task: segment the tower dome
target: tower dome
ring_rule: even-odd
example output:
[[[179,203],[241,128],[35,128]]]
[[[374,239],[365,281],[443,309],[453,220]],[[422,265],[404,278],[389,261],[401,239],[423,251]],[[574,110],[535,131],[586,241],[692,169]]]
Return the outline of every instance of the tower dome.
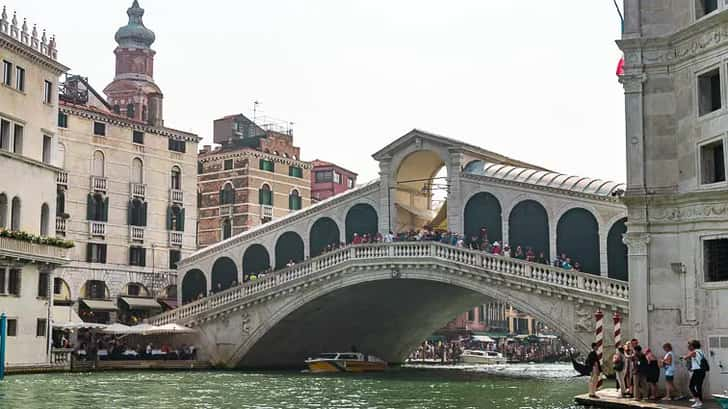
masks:
[[[132,6],[126,11],[129,17],[129,21],[127,25],[122,27],[116,32],[115,39],[119,46],[125,48],[149,48],[155,40],[155,36],[154,32],[145,27],[142,20],[145,11],[139,5],[138,1],[134,0]]]

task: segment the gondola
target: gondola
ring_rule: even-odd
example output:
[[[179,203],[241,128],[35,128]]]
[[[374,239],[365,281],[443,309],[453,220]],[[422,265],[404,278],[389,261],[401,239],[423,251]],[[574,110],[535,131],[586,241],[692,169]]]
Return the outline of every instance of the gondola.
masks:
[[[577,362],[573,355],[573,354],[570,353],[570,357],[574,368],[579,374],[578,376],[590,376],[591,374],[591,368],[581,363]]]

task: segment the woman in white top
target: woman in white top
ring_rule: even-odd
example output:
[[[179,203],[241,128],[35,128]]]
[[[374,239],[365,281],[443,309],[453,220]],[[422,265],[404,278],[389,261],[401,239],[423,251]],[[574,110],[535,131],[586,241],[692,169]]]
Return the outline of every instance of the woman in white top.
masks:
[[[689,366],[691,373],[689,388],[693,397],[694,397],[695,403],[690,407],[695,408],[702,408],[703,406],[702,386],[707,372],[702,368],[701,363],[705,356],[701,349],[701,345],[699,341],[693,340],[688,343],[688,354],[683,357],[684,359],[689,361]]]

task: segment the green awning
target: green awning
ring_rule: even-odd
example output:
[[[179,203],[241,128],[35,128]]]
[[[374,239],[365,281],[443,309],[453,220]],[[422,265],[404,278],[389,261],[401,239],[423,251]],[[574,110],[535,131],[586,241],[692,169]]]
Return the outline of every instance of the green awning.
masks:
[[[117,311],[118,309],[114,302],[107,300],[99,300],[81,299],[80,302],[86,306],[90,310],[106,312]]]
[[[119,298],[132,310],[145,310],[162,309],[161,305],[153,298],[146,298],[124,297]]]

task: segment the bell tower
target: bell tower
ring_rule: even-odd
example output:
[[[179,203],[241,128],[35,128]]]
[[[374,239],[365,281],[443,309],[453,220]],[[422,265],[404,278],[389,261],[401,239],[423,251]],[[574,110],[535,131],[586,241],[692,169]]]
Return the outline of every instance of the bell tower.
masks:
[[[118,45],[114,52],[116,56],[116,63],[115,78],[104,90],[109,103],[117,114],[155,126],[163,126],[163,114],[162,105],[163,95],[160,89],[155,83],[153,77],[155,51],[150,48],[155,40],[154,32],[145,27],[142,18],[145,12],[139,5],[138,1],[134,0],[132,6],[127,10],[128,24],[122,27],[116,32],[115,39]]]

